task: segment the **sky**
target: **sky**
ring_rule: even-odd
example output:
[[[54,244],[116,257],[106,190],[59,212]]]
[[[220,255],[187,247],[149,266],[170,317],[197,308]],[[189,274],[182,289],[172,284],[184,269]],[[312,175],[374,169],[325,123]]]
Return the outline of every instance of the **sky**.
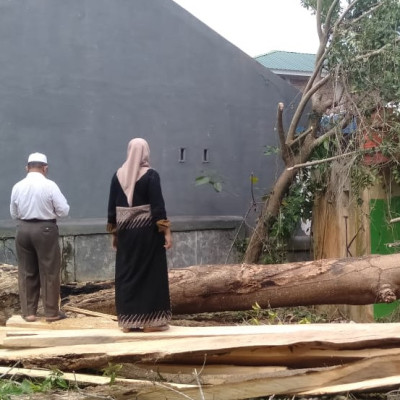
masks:
[[[250,56],[254,57],[275,50],[309,53],[317,53],[318,40],[314,16],[300,5],[300,0],[173,0],[178,4]]]

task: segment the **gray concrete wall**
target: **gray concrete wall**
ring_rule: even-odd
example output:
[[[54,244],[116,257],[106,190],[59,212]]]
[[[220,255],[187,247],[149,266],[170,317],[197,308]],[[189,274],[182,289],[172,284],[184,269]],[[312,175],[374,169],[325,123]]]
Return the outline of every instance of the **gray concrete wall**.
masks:
[[[223,264],[237,262],[237,254],[234,244],[236,238],[242,238],[243,229],[241,217],[223,216],[221,217],[178,217],[172,218],[174,247],[167,252],[169,268],[181,268],[193,265],[208,264]],[[62,251],[62,278],[64,282],[82,282],[106,280],[114,278],[114,265],[115,253],[111,246],[110,236],[105,231],[105,220],[97,219],[59,222],[60,238],[60,244]],[[15,223],[11,221],[0,221],[0,263],[17,265],[15,250]]]
[[[169,215],[245,215],[251,199],[249,176],[253,173],[260,178],[255,191],[257,199],[270,189],[281,167],[275,156],[264,157],[264,146],[278,144],[275,129],[277,102],[286,103],[284,119],[287,126],[299,92],[170,0],[0,0],[0,119],[2,172],[0,176],[0,220],[9,218],[9,199],[12,185],[26,175],[24,169],[29,152],[39,151],[47,154],[49,161],[49,177],[57,182],[71,205],[71,218],[105,218],[111,176],[125,159],[127,142],[134,137],[144,137],[150,142],[152,166],[159,171]],[[205,173],[223,181],[223,192],[217,193],[209,186],[195,186],[195,179]],[[185,149],[185,161],[179,162],[181,149]],[[208,159],[203,161],[203,151],[208,149]]]

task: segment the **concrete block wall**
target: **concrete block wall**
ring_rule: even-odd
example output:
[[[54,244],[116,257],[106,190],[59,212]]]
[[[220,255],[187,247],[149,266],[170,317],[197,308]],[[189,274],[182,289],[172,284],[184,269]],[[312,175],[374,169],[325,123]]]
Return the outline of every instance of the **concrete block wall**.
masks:
[[[182,268],[194,265],[235,263],[239,258],[233,242],[244,237],[244,230],[241,217],[231,216],[216,216],[208,217],[171,217],[174,246],[167,253],[169,268]],[[79,220],[68,220],[59,222],[60,238],[60,245],[62,252],[62,282],[82,282],[108,280],[114,278],[114,267],[115,253],[111,246],[111,239],[105,230],[106,222],[101,219],[83,219]],[[17,265],[15,250],[15,221],[0,221],[0,263]]]

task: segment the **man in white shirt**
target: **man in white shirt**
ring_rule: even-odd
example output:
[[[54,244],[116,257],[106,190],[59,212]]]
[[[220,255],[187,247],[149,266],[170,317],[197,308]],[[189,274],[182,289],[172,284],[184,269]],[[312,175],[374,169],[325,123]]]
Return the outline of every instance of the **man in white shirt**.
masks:
[[[11,217],[18,220],[15,242],[18,262],[18,271],[19,293],[22,315],[27,322],[34,322],[37,318],[37,311],[39,298],[41,293],[46,321],[50,322],[66,318],[65,314],[60,310],[60,281],[61,259],[58,228],[56,221],[57,217],[64,217],[68,215],[70,207],[56,183],[46,178],[48,167],[46,154],[38,153],[33,153],[28,157],[27,175],[24,179],[15,184],[11,192],[10,211]]]

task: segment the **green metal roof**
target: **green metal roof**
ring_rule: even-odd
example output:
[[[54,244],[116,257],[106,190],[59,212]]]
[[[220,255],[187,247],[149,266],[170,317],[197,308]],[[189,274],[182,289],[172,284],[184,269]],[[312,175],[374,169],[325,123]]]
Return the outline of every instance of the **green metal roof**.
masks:
[[[257,61],[266,67],[272,70],[287,71],[305,72],[311,74],[314,69],[316,55],[314,54],[292,52],[278,51],[271,51],[271,52],[255,57]]]

